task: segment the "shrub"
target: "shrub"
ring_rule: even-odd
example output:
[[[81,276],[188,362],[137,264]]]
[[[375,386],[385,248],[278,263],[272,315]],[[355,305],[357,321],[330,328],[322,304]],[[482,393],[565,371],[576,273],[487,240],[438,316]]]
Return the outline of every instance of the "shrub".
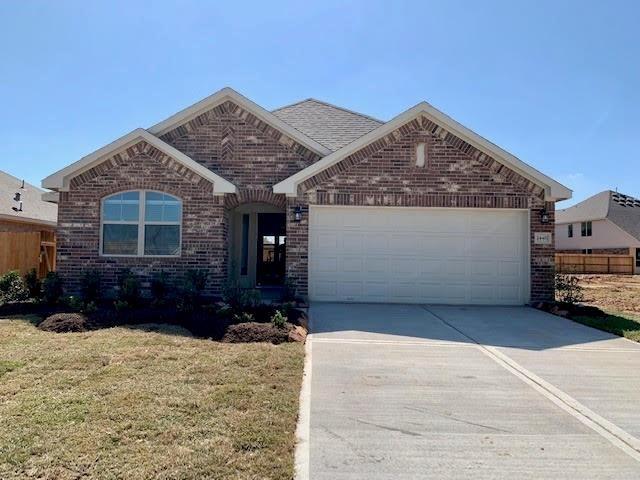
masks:
[[[47,304],[53,305],[58,303],[63,294],[63,283],[61,277],[55,272],[48,272],[42,284],[43,296]]]
[[[154,305],[161,305],[165,303],[167,299],[169,290],[168,285],[167,273],[161,270],[158,274],[154,275],[151,281],[150,286],[150,290],[152,301]]]
[[[556,274],[555,279],[556,299],[560,302],[573,305],[584,300],[584,296],[583,288],[579,283],[578,277],[574,275],[562,274]]]
[[[200,305],[202,298],[202,293],[206,285],[208,274],[206,270],[201,270],[193,269],[185,272],[183,283],[177,304],[178,310],[185,312],[191,312]]]
[[[83,315],[79,313],[58,313],[48,317],[38,325],[38,328],[42,330],[60,333],[69,332],[81,332],[87,330],[87,318]]]
[[[282,302],[293,302],[295,299],[295,294],[296,292],[293,280],[289,277],[286,277],[283,285],[282,298]]]
[[[81,294],[82,300],[86,303],[97,302],[100,300],[101,292],[101,276],[99,271],[95,270],[87,270],[82,274],[81,285]]]
[[[234,314],[232,318],[234,323],[242,323],[253,322],[254,320],[254,316],[250,313],[246,312],[242,312],[240,313]]]
[[[9,271],[0,277],[0,304],[11,302],[16,302],[26,300],[28,297],[28,292],[24,282],[18,271]]]
[[[82,311],[84,307],[84,303],[79,297],[75,296],[70,296],[63,298],[62,302],[72,310],[76,312],[80,312]]]
[[[119,287],[117,300],[122,303],[126,303],[130,307],[135,307],[139,305],[141,300],[141,290],[140,281],[137,276],[127,269],[122,272],[119,278],[118,283]]]
[[[287,317],[283,315],[281,311],[277,310],[271,319],[271,322],[275,327],[280,328],[284,328],[286,324],[287,320]]]
[[[259,291],[254,289],[246,289],[239,286],[237,282],[228,282],[222,285],[222,295],[224,302],[228,304],[233,310],[239,311],[243,311],[247,309],[254,308],[261,303],[261,296]]]
[[[38,274],[35,268],[32,268],[24,277],[24,283],[28,292],[29,297],[35,299],[39,299],[42,293],[42,283],[38,277]]]

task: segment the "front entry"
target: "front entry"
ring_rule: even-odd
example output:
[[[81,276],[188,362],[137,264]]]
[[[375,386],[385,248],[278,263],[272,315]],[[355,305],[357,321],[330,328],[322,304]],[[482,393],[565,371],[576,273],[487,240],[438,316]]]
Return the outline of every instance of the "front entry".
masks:
[[[271,286],[280,285],[284,284],[286,256],[286,219],[284,214],[276,213],[258,213],[258,221],[256,279],[256,286]]]

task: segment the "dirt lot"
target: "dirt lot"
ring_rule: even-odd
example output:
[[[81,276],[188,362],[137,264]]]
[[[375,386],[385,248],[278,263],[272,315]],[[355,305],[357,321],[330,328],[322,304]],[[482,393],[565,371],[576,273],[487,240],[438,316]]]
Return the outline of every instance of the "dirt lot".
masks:
[[[631,276],[615,275],[577,275],[580,279],[580,283],[584,288],[584,303],[596,306],[608,312],[615,313],[626,313],[636,317],[640,316],[640,275]]]

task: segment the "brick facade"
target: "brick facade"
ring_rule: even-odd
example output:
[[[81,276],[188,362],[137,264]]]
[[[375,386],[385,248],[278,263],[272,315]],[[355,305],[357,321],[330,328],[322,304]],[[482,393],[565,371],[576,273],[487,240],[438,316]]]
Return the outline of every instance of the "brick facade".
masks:
[[[141,142],[72,180],[69,192],[61,192],[59,204],[58,247],[58,271],[64,280],[67,293],[77,293],[82,272],[88,269],[98,269],[101,273],[105,287],[116,285],[118,274],[127,267],[142,277],[150,278],[153,273],[164,270],[178,280],[187,269],[199,268],[209,270],[210,280],[207,290],[209,294],[217,294],[221,283],[226,277],[226,230],[224,196],[213,196],[213,186],[208,181],[193,173],[145,142]],[[180,198],[183,202],[182,255],[176,258],[128,257],[104,257],[99,254],[101,199],[116,192],[143,189],[162,191]]]
[[[390,134],[353,154],[331,167],[308,179],[299,186],[297,199],[289,199],[290,212],[295,204],[304,208],[303,222],[295,223],[289,217],[288,230],[287,274],[298,286],[299,294],[306,295],[308,291],[308,205],[404,206],[419,207],[495,208],[530,209],[531,253],[531,301],[545,300],[553,297],[554,254],[552,245],[534,245],[533,238],[535,231],[553,234],[554,203],[543,201],[544,193],[541,188],[423,117],[409,122]],[[427,144],[428,158],[425,167],[415,167],[415,146],[422,142]],[[549,224],[541,224],[541,212],[544,208],[549,214]]]
[[[120,270],[130,268],[144,276],[163,270],[179,274],[190,268],[206,268],[210,273],[209,295],[217,295],[227,275],[230,210],[244,203],[260,202],[278,206],[287,216],[287,275],[301,296],[308,294],[308,229],[309,205],[405,206],[475,208],[517,208],[530,210],[531,244],[531,288],[533,301],[553,298],[554,247],[533,244],[533,232],[553,232],[554,203],[544,202],[544,190],[424,117],[413,120],[302,183],[295,199],[272,193],[272,186],[317,161],[320,157],[233,103],[226,102],[163,134],[160,138],[237,186],[238,193],[214,197],[210,183],[145,142],[136,145],[72,179],[69,192],[61,192],[59,206],[58,249],[58,268],[70,292],[76,292],[81,272],[88,268],[99,268],[108,286],[114,284]],[[99,256],[100,202],[107,195],[129,189],[147,189],[163,191],[183,199],[182,255],[178,258],[131,258]],[[425,167],[415,167],[416,144],[420,142],[426,143],[427,161]],[[302,222],[294,222],[293,212],[296,205],[303,208]],[[550,214],[550,224],[540,224],[540,213],[544,208]]]

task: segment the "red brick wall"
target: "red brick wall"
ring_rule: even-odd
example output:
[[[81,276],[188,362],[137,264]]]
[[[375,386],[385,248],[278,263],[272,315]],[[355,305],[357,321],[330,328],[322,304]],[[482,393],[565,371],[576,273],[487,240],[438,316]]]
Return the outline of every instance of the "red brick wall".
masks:
[[[179,166],[175,161],[144,142],[140,143],[121,154],[118,154],[99,166],[72,180],[69,192],[62,192],[60,196],[58,234],[58,271],[63,278],[68,293],[77,293],[82,272],[87,269],[98,269],[102,275],[105,287],[116,285],[118,273],[128,267],[143,278],[164,269],[174,280],[179,281],[187,269],[207,269],[210,275],[207,293],[213,295],[218,293],[221,282],[226,278],[227,258],[227,227],[223,196],[214,196],[212,184]],[[99,255],[100,215],[101,198],[116,192],[134,189],[149,189],[163,191],[183,200],[183,216],[181,256],[176,258],[128,257],[103,257]]]
[[[317,161],[320,157],[316,154],[295,143],[290,139],[257,119],[231,102],[226,102],[180,127],[161,136],[163,140],[231,182],[241,190],[271,190],[272,186]]]
[[[542,189],[427,120],[412,121],[376,143],[363,149],[300,185],[297,199],[289,199],[290,211],[296,203],[305,207],[304,222],[298,223],[288,222],[287,273],[298,285],[298,294],[307,296],[308,254],[308,205],[353,205],[491,208],[526,208],[531,210],[531,277],[532,301],[553,298],[553,272],[554,266],[553,245],[533,245],[533,232],[547,232],[553,234],[554,203],[544,203]],[[425,168],[415,167],[415,149],[418,142],[427,142],[428,159]],[[540,223],[540,212],[543,208],[549,212],[550,222],[544,225]]]

